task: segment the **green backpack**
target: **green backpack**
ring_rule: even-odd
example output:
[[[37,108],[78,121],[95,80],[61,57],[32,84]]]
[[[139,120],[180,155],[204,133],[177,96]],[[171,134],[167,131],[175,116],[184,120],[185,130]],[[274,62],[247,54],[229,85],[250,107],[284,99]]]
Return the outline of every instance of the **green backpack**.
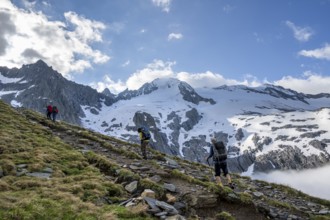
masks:
[[[226,147],[222,141],[216,143],[211,147],[213,147],[213,151],[214,153],[213,157],[214,161],[225,161],[227,158],[227,151]]]

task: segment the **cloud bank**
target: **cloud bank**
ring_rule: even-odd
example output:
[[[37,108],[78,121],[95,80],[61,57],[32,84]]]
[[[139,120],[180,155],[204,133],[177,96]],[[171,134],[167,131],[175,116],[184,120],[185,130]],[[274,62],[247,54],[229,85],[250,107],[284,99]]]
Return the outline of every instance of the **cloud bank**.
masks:
[[[21,9],[12,4],[10,0],[0,0],[0,17],[1,21],[0,36],[0,65],[10,67],[19,67],[24,64],[36,62],[38,59],[42,59],[66,77],[70,78],[69,74],[74,72],[78,73],[83,71],[88,68],[92,68],[92,64],[100,64],[108,61],[110,57],[98,50],[93,49],[92,45],[98,42],[102,42],[102,31],[107,27],[103,23],[87,19],[73,12],[67,12],[64,14],[65,22],[51,20],[41,12],[34,11],[35,1],[25,6],[30,9]],[[52,7],[48,4],[47,7]]]
[[[329,187],[330,175],[329,168],[330,170],[330,165],[319,168],[300,171],[277,171],[266,174],[261,173],[252,175],[252,178],[255,179],[264,180],[268,182],[272,182],[280,184],[284,184],[308,194],[314,196],[321,198],[330,200],[330,192]]]
[[[253,87],[261,86],[265,83],[272,84],[280,86],[304,93],[309,94],[330,93],[330,76],[324,76],[311,72],[304,72],[301,77],[297,78],[298,77],[287,76],[283,77],[279,80],[271,82],[266,80],[260,80],[251,75],[246,75],[243,80],[240,81],[235,79],[226,78],[221,74],[208,71],[200,73],[176,72],[173,69],[176,63],[174,62],[167,62],[160,60],[155,60],[151,63],[146,65],[146,67],[133,73],[125,82],[119,81],[116,82],[111,80],[111,76],[107,75],[106,78],[109,79],[102,82],[95,82],[90,84],[91,86],[99,91],[103,91],[104,88],[109,88],[111,92],[117,94],[125,89],[134,90],[139,89],[144,84],[152,81],[157,78],[166,78],[173,77],[186,82],[195,88],[201,88],[205,87],[212,88],[224,85],[243,85]]]

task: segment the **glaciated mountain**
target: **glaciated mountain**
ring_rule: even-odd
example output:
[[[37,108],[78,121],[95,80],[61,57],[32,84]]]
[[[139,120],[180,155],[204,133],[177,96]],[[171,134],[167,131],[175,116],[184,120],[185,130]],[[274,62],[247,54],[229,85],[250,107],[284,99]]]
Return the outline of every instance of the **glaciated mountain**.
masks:
[[[91,111],[95,113],[100,109],[102,105],[107,106],[111,105],[114,101],[114,98],[99,93],[95,90],[87,86],[80,85],[66,79],[60,74],[54,70],[41,60],[40,60],[34,64],[24,65],[20,69],[16,68],[11,69],[4,67],[0,67],[0,98],[14,106],[21,106],[45,113],[47,104],[56,105],[60,112],[59,119],[77,124],[81,124],[80,117],[85,117],[84,112],[81,108],[81,105],[89,106]]]
[[[148,125],[152,133],[153,147],[166,153],[180,156],[193,161],[204,162],[210,146],[210,135],[215,136],[227,144],[230,154],[229,164],[232,171],[241,172],[245,171],[249,168],[255,171],[269,171],[275,169],[301,169],[321,166],[330,160],[330,131],[327,125],[330,121],[330,94],[308,95],[273,85],[266,85],[262,87],[254,88],[243,86],[223,86],[212,89],[203,89],[195,90],[186,83],[173,79],[158,79],[134,91],[125,91],[117,96],[118,101],[109,107],[104,106],[98,115],[91,114],[87,108],[84,113],[88,116],[83,121],[83,125],[109,135],[113,135],[130,141],[137,142],[136,128],[141,125]]]
[[[276,169],[302,169],[322,166],[330,161],[330,94],[308,95],[274,85],[266,85],[256,88],[252,88],[244,86],[222,86],[212,89],[195,89],[186,83],[175,79],[158,79],[144,85],[140,89],[132,91],[127,90],[115,96],[108,89],[100,93],[90,87],[77,84],[67,80],[41,60],[34,64],[26,65],[19,69],[15,68],[11,69],[0,67],[0,98],[14,106],[23,106],[44,113],[46,104],[51,103],[57,105],[60,110],[59,119],[74,123],[110,136],[114,136],[132,142],[139,143],[137,132],[137,127],[141,125],[148,125],[152,134],[151,146],[167,154],[176,155],[189,160],[205,163],[204,157],[208,155],[210,144],[210,136],[214,136],[226,143],[230,154],[229,162],[230,170],[235,172],[256,171],[268,171]]]

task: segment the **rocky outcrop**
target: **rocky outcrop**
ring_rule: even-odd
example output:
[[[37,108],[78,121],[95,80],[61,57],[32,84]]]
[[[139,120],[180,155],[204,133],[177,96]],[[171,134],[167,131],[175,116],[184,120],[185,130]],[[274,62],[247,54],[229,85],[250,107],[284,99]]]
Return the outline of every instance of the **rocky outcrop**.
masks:
[[[192,108],[192,109],[186,112],[186,117],[189,119],[184,122],[183,122],[181,126],[183,126],[181,127],[187,131],[191,130],[197,123],[198,125],[199,120],[203,117],[197,113],[199,112],[194,108]]]
[[[231,172],[238,173],[246,172],[249,167],[255,162],[256,158],[254,154],[252,153],[244,153],[244,154],[237,156],[239,157],[228,158],[227,160],[228,168]]]
[[[255,161],[254,172],[265,172],[270,171],[275,169],[290,170],[288,169],[300,170],[308,168],[315,168],[320,166],[330,161],[330,156],[328,153],[324,152],[318,155],[313,154],[309,156],[304,155],[302,151],[298,148],[287,145],[282,145],[280,150],[272,151],[266,154],[257,157]]]
[[[213,105],[216,103],[213,99],[204,98],[197,94],[193,88],[191,86],[184,82],[180,82],[178,86],[179,89],[183,99],[186,101],[196,104],[198,104],[201,102],[208,102]]]
[[[236,133],[235,136],[236,140],[239,141],[243,139],[244,135],[243,130],[242,132],[242,128],[239,128]]]
[[[96,114],[102,108],[102,104],[110,106],[114,101],[114,99],[108,96],[99,93],[90,87],[77,84],[64,78],[61,74],[54,70],[41,60],[40,60],[34,64],[24,65],[19,69],[15,68],[11,69],[0,67],[0,73],[5,77],[12,79],[21,79],[15,83],[0,83],[0,90],[5,91],[12,91],[11,93],[1,96],[1,99],[9,103],[10,103],[14,100],[24,107],[40,112],[44,114],[48,104],[56,105],[59,110],[58,118],[65,121],[76,124],[81,124],[80,118],[85,116],[84,112],[81,106],[88,106],[90,109],[92,114]]]

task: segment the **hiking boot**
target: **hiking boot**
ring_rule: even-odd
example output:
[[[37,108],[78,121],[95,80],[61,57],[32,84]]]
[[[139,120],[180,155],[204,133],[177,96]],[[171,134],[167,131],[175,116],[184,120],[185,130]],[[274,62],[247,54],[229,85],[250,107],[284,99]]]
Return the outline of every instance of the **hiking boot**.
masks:
[[[223,187],[223,184],[220,182],[218,182],[215,184],[221,187]]]

